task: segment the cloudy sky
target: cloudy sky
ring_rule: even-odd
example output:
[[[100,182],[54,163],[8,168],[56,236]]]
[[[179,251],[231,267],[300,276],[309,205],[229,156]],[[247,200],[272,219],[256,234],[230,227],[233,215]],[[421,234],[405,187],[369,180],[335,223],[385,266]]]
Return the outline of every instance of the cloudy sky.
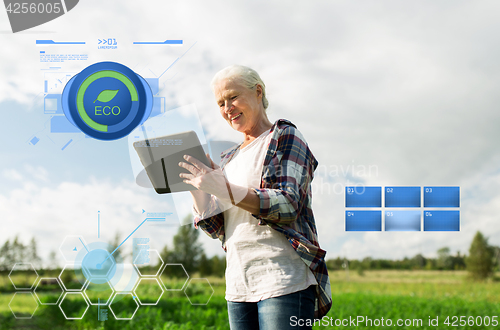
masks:
[[[143,220],[142,209],[152,212],[168,212],[174,209],[172,199],[136,185],[131,166],[126,138],[111,142],[98,141],[75,135],[73,144],[62,152],[60,146],[65,136],[47,133],[49,116],[43,113],[43,65],[39,61],[39,51],[89,54],[89,60],[64,65],[66,71],[77,72],[92,63],[104,60],[121,62],[145,77],[157,77],[182,56],[159,80],[167,110],[190,104],[195,104],[207,138],[214,140],[241,140],[220,117],[209,86],[211,78],[221,68],[236,63],[251,66],[259,72],[267,86],[270,119],[286,118],[295,123],[307,140],[321,167],[316,174],[313,196],[313,205],[322,247],[327,250],[327,258],[346,257],[402,258],[420,253],[431,258],[440,247],[449,246],[452,252],[467,252],[473,235],[478,229],[490,238],[490,243],[500,246],[500,157],[499,136],[500,30],[500,3],[493,1],[472,2],[468,1],[320,1],[291,3],[286,1],[111,1],[84,0],[63,17],[27,31],[11,34],[6,11],[0,11],[0,109],[2,116],[0,158],[0,244],[18,234],[26,243],[34,235],[44,258],[51,250],[57,250],[65,235],[83,235],[88,243],[97,240],[97,210],[101,212],[101,239],[111,240],[117,232],[124,238]],[[344,231],[344,185],[354,183],[382,186],[396,185],[452,185],[461,187],[461,232],[387,232],[353,233]],[[170,243],[177,226],[142,226],[136,237],[151,237],[153,246],[159,249]],[[183,46],[133,46],[132,41],[162,41],[167,39],[183,39]],[[36,39],[86,42],[86,46],[35,46]],[[97,40],[114,37],[119,41],[117,50],[97,50]],[[207,254],[223,253],[218,243],[202,235]],[[184,201],[175,217],[182,218],[189,213],[189,203]],[[35,146],[27,143],[33,135],[45,137]]]

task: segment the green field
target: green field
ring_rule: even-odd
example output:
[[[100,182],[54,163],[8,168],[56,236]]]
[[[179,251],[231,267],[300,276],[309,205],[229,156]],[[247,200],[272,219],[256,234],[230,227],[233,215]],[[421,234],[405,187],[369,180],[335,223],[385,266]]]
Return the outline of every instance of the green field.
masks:
[[[493,280],[478,283],[467,281],[465,272],[457,271],[365,271],[363,277],[351,271],[348,281],[344,271],[331,271],[331,278],[333,301],[333,307],[322,325],[317,324],[313,329],[322,329],[335,328],[335,320],[348,325],[340,327],[345,329],[392,328],[385,326],[376,326],[384,317],[384,324],[390,319],[394,328],[403,329],[492,329],[500,327],[491,325],[494,316],[500,316],[500,283]],[[16,320],[8,307],[13,295],[13,287],[4,275],[0,280],[0,329],[121,329],[228,329],[227,310],[224,298],[224,280],[219,278],[208,278],[215,292],[207,305],[192,305],[182,291],[171,291],[165,292],[156,306],[140,306],[132,320],[115,320],[110,311],[108,321],[97,321],[97,306],[90,306],[82,320],[66,320],[57,306],[39,306],[32,319]],[[189,287],[189,294],[193,303],[201,303],[211,297],[203,285]],[[14,307],[19,315],[26,315],[33,306],[29,294],[24,294]],[[154,286],[145,286],[137,294],[144,302],[155,303],[158,293]],[[115,302],[123,313],[117,317],[127,317],[136,307],[134,300],[126,298]],[[64,303],[68,313],[80,314],[86,308],[75,299],[74,303],[70,300]],[[372,327],[361,321],[356,327],[348,324],[349,319],[360,317],[371,319]],[[423,320],[420,324],[408,326],[395,326],[398,319],[415,324],[416,320]],[[429,318],[434,319],[438,318],[438,326],[429,326]],[[490,326],[476,325],[480,321],[490,321]],[[449,315],[450,325],[443,324]],[[460,326],[460,315],[462,319],[466,326]],[[457,317],[455,327],[453,316]]]

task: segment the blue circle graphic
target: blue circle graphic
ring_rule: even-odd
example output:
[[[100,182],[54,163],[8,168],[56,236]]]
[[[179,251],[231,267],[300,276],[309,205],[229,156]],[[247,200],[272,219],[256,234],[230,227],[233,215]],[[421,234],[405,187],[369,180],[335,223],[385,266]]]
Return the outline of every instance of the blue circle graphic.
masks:
[[[151,113],[153,102],[152,90],[143,78],[124,65],[113,62],[100,62],[91,65],[75,76],[66,84],[62,96],[63,110],[68,120],[88,136],[102,140],[114,140],[126,136],[147,119]]]
[[[116,270],[116,263],[114,258],[107,250],[103,249],[95,249],[89,251],[84,257],[82,262],[82,266],[85,271],[84,273],[88,280],[93,283],[98,284],[102,284],[107,282],[113,277]]]

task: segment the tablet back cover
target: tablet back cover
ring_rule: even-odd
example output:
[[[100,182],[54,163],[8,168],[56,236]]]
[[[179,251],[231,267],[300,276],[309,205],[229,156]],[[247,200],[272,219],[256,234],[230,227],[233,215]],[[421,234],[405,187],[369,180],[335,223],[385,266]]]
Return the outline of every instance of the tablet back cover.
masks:
[[[193,130],[186,132],[134,142],[134,147],[139,156],[148,176],[151,181],[156,192],[160,194],[185,191],[196,190],[194,186],[181,182],[184,180],[178,176],[181,173],[188,173],[186,170],[178,166],[178,163],[184,161],[183,156],[187,154],[199,160],[208,166],[210,166],[207,158],[196,134]]]

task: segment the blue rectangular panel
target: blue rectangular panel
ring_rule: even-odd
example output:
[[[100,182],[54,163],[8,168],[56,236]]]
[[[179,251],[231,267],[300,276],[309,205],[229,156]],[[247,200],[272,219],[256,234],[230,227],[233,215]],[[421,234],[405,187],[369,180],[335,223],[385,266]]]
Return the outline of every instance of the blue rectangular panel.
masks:
[[[385,231],[421,231],[421,210],[410,210],[408,211],[385,211]]]
[[[44,98],[44,113],[47,114],[63,114],[63,111],[61,101],[61,94],[47,94]]]
[[[153,95],[154,95],[158,94],[159,90],[159,78],[145,78],[146,81],[150,87]]]
[[[369,187],[358,186],[354,187],[346,187],[346,192],[345,207],[381,207],[381,187]]]
[[[385,207],[421,207],[421,191],[420,187],[385,187]]]
[[[460,187],[424,187],[424,207],[460,207]]]
[[[424,211],[424,231],[460,231],[460,211]]]
[[[53,133],[68,133],[81,132],[77,127],[70,123],[66,117],[67,116],[61,115],[63,116],[53,116],[50,121],[50,132]]]
[[[345,231],[381,231],[382,218],[381,211],[362,210],[358,211],[346,211],[345,218],[346,216],[346,224]]]

